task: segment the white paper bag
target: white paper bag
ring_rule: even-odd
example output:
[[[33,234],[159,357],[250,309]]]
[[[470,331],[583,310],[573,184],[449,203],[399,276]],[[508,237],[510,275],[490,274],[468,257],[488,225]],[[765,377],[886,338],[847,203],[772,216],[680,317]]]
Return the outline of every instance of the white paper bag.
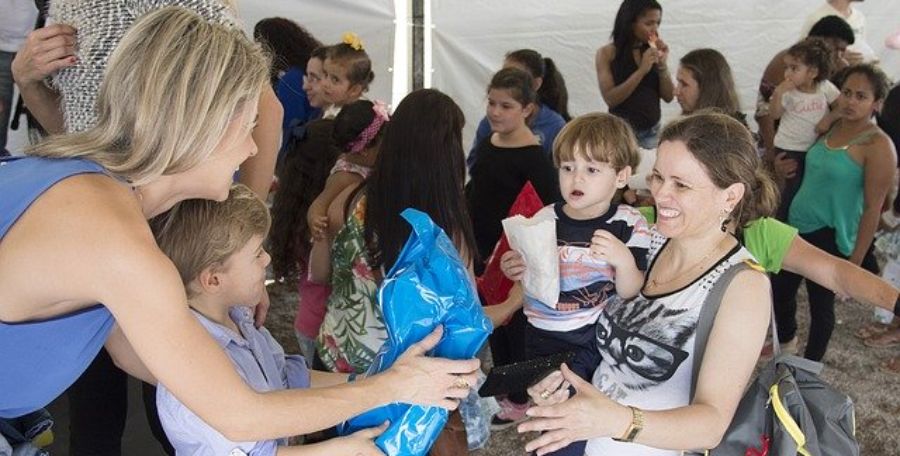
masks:
[[[558,301],[560,291],[559,270],[559,260],[557,247],[556,220],[553,211],[542,210],[530,219],[517,215],[503,220],[502,224],[511,248],[521,254],[526,264],[526,269],[522,282],[526,294],[540,301],[550,307],[555,308]]]

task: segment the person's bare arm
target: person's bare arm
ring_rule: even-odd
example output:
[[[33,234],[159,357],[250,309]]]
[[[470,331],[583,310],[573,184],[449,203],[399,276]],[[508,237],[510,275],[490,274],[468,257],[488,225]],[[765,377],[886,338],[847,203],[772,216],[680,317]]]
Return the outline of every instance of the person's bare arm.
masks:
[[[16,321],[59,315],[71,303],[104,303],[144,364],[183,403],[230,440],[239,441],[269,439],[324,429],[368,409],[394,401],[453,408],[470,390],[453,386],[460,378],[475,385],[478,360],[453,361],[423,356],[442,338],[440,329],[406,352],[387,372],[349,384],[328,388],[257,393],[244,383],[227,357],[189,311],[182,281],[172,262],[158,249],[132,191],[108,176],[84,175],[67,179],[49,190],[31,206],[0,244],[0,290],[12,290],[1,309]],[[54,281],[35,282],[32,278],[39,275],[53,276]],[[21,272],[7,276],[13,262]],[[46,223],[47,219],[62,220],[66,223]],[[313,415],[302,410],[318,410]]]
[[[770,106],[772,101],[770,92],[784,80],[784,52],[782,51],[775,55],[769,63],[766,68],[760,82],[759,93],[761,98],[769,98],[769,100],[764,102]],[[759,128],[759,133],[762,139],[762,143],[766,150],[766,157],[769,162],[774,161],[774,151],[775,121],[768,113],[757,111],[756,118]]]
[[[58,70],[76,64],[75,54],[76,32],[74,28],[63,24],[53,24],[30,32],[25,42],[12,62],[12,74],[27,107],[44,129],[51,133],[61,133],[65,132],[64,119],[60,107],[60,94],[44,84],[44,79]]]
[[[890,187],[893,183],[893,178],[896,171],[896,156],[892,142],[883,132],[879,132],[871,144],[862,144],[856,147],[867,149],[864,158],[864,209],[859,224],[855,246],[848,261],[859,266],[872,243],[879,223],[882,207]]]
[[[118,325],[115,325],[112,330],[106,342],[105,347],[116,366],[130,375],[147,383],[156,384],[156,379],[139,358]]]
[[[669,55],[669,46],[661,39],[657,39],[655,44],[658,50],[657,59],[657,64],[655,68],[658,73],[659,79],[659,84],[660,98],[668,104],[674,99],[674,81],[668,67],[667,59]]]
[[[282,135],[282,122],[284,111],[274,92],[270,86],[266,85],[260,95],[258,106],[258,119],[252,135],[258,150],[256,155],[247,159],[240,167],[239,182],[250,187],[263,201],[267,199],[272,182]]]
[[[310,281],[321,284],[329,284],[331,280],[331,250],[334,238],[344,225],[348,214],[343,211],[357,186],[351,186],[343,190],[331,203],[328,209],[328,221],[327,228],[321,238],[314,239],[310,253],[309,272]]]
[[[519,309],[524,305],[524,291],[520,282],[516,282],[511,289],[506,300],[499,304],[483,307],[485,314],[491,321],[494,328],[501,326]]]
[[[320,388],[340,385],[348,382],[348,374],[328,372],[315,370],[310,370],[310,388]]]
[[[422,384],[412,385],[412,375],[420,376],[431,369],[435,369],[433,383],[447,388],[447,392],[429,392],[431,397],[461,395],[451,391],[455,376],[441,373],[447,372],[451,365],[417,367],[400,375],[379,375],[356,382],[328,388],[286,390],[261,394],[255,392],[242,381],[225,355],[188,311],[183,293],[168,293],[172,288],[181,285],[176,272],[167,259],[162,256],[142,261],[138,267],[130,267],[122,261],[114,261],[116,270],[125,272],[122,282],[133,286],[110,287],[103,298],[142,358],[160,382],[164,384],[185,404],[229,439],[237,441],[269,439],[327,428],[356,414],[382,404],[395,401],[410,402],[409,394],[419,395],[425,392]],[[159,273],[165,268],[170,269],[169,279],[134,287],[135,280],[161,276],[152,267],[151,262],[158,263]],[[477,362],[468,362],[455,368],[468,374],[477,368]],[[454,407],[455,401],[441,399],[443,406]],[[116,306],[126,296],[131,297],[125,306]],[[145,257],[152,254],[151,249],[138,252]],[[300,413],[301,410],[317,410],[315,414]],[[440,337],[438,333],[432,341],[435,345]],[[466,379],[474,385],[474,375]]]
[[[815,128],[817,135],[822,135],[828,132],[836,120],[840,118],[840,114],[838,110],[837,111],[837,106],[833,106],[820,120],[816,125]]]
[[[615,269],[615,286],[617,294],[623,298],[629,299],[637,295],[644,282],[644,271],[638,269],[635,257],[630,249],[619,239],[609,231],[599,229],[594,232],[590,248],[592,256],[607,262]]]
[[[342,455],[365,456],[380,456],[384,454],[373,442],[387,427],[387,422],[378,427],[364,429],[347,436],[330,439],[323,442],[296,446],[278,447],[276,456],[325,456]]]
[[[309,279],[312,283],[328,285],[331,281],[331,248],[334,240],[330,237],[326,236],[319,239],[315,239],[311,246],[309,264]]]
[[[328,215],[329,208],[336,197],[349,187],[355,187],[363,182],[363,178],[357,174],[349,172],[340,171],[331,175],[327,178],[325,186],[323,190],[315,199],[311,204],[306,215],[308,224],[312,237],[316,239],[324,237],[329,224]]]
[[[848,261],[823,251],[809,243],[799,236],[795,236],[783,260],[782,267],[783,269],[800,275],[842,296],[848,296],[860,302],[893,311],[898,294],[898,290],[888,283],[877,276]]]
[[[718,444],[728,427],[754,367],[764,339],[771,307],[770,288],[767,276],[754,271],[743,271],[736,275],[723,297],[723,301],[712,329],[698,378],[694,401],[688,406],[656,411],[644,410],[644,428],[634,442],[655,448],[680,450],[713,448]],[[518,426],[519,432],[534,431],[548,431],[526,445],[526,451],[538,450],[539,455],[561,448],[571,442],[596,437],[621,437],[630,424],[631,415],[627,408],[613,401],[566,368],[563,377],[576,388],[578,394],[556,405],[534,407],[527,412],[533,419]]]
[[[769,104],[769,117],[774,120],[777,120],[781,118],[785,112],[783,104],[783,97],[788,92],[795,89],[795,86],[791,80],[785,78],[775,89]]]
[[[596,54],[595,65],[599,86],[603,99],[610,108],[614,108],[626,100],[632,94],[646,74],[652,70],[652,65],[656,62],[655,50],[649,49],[645,52],[641,63],[635,72],[630,75],[625,81],[616,86],[611,68],[612,62],[615,56],[615,47],[610,44],[599,49]]]

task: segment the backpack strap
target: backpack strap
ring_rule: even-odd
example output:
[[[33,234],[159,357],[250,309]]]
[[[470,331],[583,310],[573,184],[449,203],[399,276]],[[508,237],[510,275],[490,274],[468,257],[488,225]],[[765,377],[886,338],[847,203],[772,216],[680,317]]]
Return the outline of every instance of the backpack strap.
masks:
[[[701,308],[695,335],[690,396],[690,400],[693,401],[700,368],[704,355],[709,336],[719,308],[723,299],[725,292],[735,276],[742,271],[752,268],[744,260],[733,265],[721,274],[712,287]]]

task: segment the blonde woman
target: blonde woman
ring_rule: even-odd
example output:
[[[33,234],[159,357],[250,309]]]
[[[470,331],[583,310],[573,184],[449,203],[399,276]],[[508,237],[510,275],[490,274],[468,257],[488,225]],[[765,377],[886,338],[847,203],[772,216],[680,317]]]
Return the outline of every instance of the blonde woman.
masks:
[[[84,131],[97,122],[96,99],[110,56],[131,24],[142,15],[165,6],[180,6],[191,10],[208,20],[228,26],[237,26],[237,12],[233,0],[148,0],[140,1],[76,0],[53,0],[49,12],[51,25],[34,31],[29,37],[13,66],[16,81],[30,110],[49,133],[68,133]],[[106,350],[101,350],[82,376],[68,390],[70,421],[69,445],[73,455],[117,455],[121,453],[121,444],[128,408],[127,375],[115,366]],[[258,120],[252,135],[259,152],[240,165],[239,179],[264,199],[269,191],[280,137],[281,107],[272,91],[265,87],[260,97]],[[144,384],[144,401],[151,430],[167,454],[174,455],[156,416],[154,389]],[[263,324],[269,306],[268,295],[264,293],[255,309],[257,325]],[[53,80],[52,88],[43,82],[51,76]],[[106,407],[95,407],[101,401]]]
[[[0,296],[0,364],[5,372],[0,378],[0,417],[16,417],[43,406],[64,390],[80,373],[104,343],[118,365],[143,380],[163,382],[172,393],[220,433],[235,441],[266,439],[299,434],[331,426],[355,414],[385,403],[402,402],[453,408],[474,382],[478,360],[453,361],[423,357],[441,336],[439,329],[408,351],[388,372],[345,385],[319,389],[258,393],[245,386],[221,350],[189,313],[181,280],[173,265],[156,246],[146,220],[189,198],[226,199],[233,170],[258,150],[250,134],[256,119],[259,94],[268,83],[268,61],[240,32],[210,23],[181,8],[166,8],[145,16],[130,29],[112,55],[97,101],[98,123],[87,131],[51,139],[30,152],[31,157],[0,161]],[[141,65],[132,64],[133,56],[140,56]]]

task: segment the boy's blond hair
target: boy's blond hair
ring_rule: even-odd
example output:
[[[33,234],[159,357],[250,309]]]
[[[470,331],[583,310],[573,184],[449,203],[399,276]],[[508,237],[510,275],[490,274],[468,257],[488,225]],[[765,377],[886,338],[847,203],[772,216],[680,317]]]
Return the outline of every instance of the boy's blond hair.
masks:
[[[260,235],[265,236],[270,226],[270,215],[267,207],[249,188],[241,184],[234,184],[230,190],[228,198],[221,202],[199,199],[186,200],[177,204],[169,211],[151,220],[150,225],[160,249],[172,260],[179,272],[190,298],[194,295],[188,285],[206,268],[220,266],[226,262],[228,258],[247,244],[253,236]]]
[[[631,167],[632,171],[636,169],[640,160],[636,138],[630,126],[624,120],[609,114],[596,112],[580,116],[572,120],[560,131],[553,144],[553,161],[555,166],[559,168],[561,162],[574,160],[576,153],[590,160],[609,163],[616,171],[620,171],[627,166]]]

